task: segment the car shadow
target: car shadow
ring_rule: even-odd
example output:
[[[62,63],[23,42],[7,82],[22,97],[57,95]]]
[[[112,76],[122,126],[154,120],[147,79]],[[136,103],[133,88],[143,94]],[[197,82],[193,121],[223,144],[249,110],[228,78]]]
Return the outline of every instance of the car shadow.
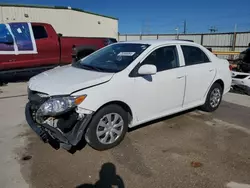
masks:
[[[36,70],[36,71],[20,73],[15,74],[15,73],[7,75],[6,75],[1,76],[0,74],[0,86],[5,86],[9,83],[13,83],[28,82],[32,77],[37,75],[47,70]]]
[[[171,115],[161,118],[145,123],[132,128],[129,128],[128,132],[132,132],[134,131],[145,127],[156,123],[177,117],[196,110],[199,108],[193,108],[182,112],[181,112]],[[72,154],[73,154],[84,149],[87,144],[87,143],[84,138],[79,142],[79,144],[77,146],[73,147],[69,150],[67,151]]]
[[[12,76],[14,77],[6,80],[2,80],[4,81],[0,82],[0,87],[2,87],[6,86],[10,83],[15,83],[28,82],[31,77],[35,75],[29,75],[31,76],[16,77]]]
[[[71,154],[73,154],[77,152],[77,151],[81,151],[82,150],[86,147],[87,143],[85,139],[83,139],[85,138],[81,139],[79,143],[75,146],[69,149],[68,152]]]
[[[103,164],[100,171],[99,172],[99,180],[94,184],[89,184],[87,183],[76,186],[76,188],[111,188],[114,186],[118,188],[125,188],[125,185],[123,180],[120,176],[116,174],[116,168],[114,164],[112,163],[106,163],[104,164]]]

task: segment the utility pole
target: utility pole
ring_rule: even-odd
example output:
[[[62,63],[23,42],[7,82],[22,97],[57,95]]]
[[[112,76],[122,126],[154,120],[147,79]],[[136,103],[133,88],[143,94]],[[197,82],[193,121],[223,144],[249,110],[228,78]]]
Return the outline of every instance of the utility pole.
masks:
[[[235,34],[237,31],[237,24],[235,24],[234,31]]]
[[[141,26],[141,35],[145,34],[144,33],[144,23],[145,21],[143,19]]]
[[[186,26],[186,20],[184,20],[184,29],[183,33],[186,34],[186,29],[187,31]]]
[[[150,27],[149,23],[148,23],[145,21],[144,20],[142,26],[141,30],[141,34],[146,34],[150,33]]]
[[[236,42],[237,34],[237,24],[235,24],[234,29],[233,39],[232,44],[232,51],[235,51]],[[230,57],[233,58],[233,55]]]
[[[179,39],[179,28],[178,27],[174,30],[176,30],[176,39]]]

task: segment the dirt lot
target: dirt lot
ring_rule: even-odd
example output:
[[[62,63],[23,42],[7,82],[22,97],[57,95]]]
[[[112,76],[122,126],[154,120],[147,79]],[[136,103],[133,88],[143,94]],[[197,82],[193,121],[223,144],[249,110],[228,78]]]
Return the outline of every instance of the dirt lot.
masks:
[[[0,169],[0,187],[21,187],[52,188],[86,188],[96,186],[105,188],[116,184],[120,187],[132,188],[159,187],[169,188],[174,187],[196,187],[200,188],[207,187],[237,187],[241,185],[249,188],[250,180],[250,125],[249,121],[250,109],[246,105],[250,101],[248,97],[239,101],[239,96],[227,95],[220,107],[216,112],[209,114],[194,110],[156,121],[130,131],[121,145],[111,150],[103,152],[98,152],[87,146],[73,154],[61,149],[55,150],[40,141],[35,134],[28,129],[24,119],[23,108],[27,98],[15,90],[17,86],[8,86],[9,97],[2,97],[5,91],[1,94],[0,99],[1,112],[0,143],[1,154]],[[32,159],[28,160],[21,160],[25,156]],[[21,95],[14,98],[12,94]],[[25,85],[19,87],[24,90]]]

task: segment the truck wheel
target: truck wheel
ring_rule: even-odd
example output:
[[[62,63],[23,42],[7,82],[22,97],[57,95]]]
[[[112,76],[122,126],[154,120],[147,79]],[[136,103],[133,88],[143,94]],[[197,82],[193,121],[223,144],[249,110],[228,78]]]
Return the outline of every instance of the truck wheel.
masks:
[[[77,58],[78,60],[83,58],[89,55],[95,51],[93,50],[84,50],[77,53]]]
[[[222,98],[223,92],[221,85],[218,83],[214,83],[210,89],[207,96],[206,101],[204,105],[200,107],[201,109],[202,110],[208,112],[212,112],[216,110],[219,106],[221,102]]]
[[[85,135],[85,138],[88,144],[93,148],[100,151],[109,149],[114,147],[118,145],[123,140],[126,133],[128,129],[128,115],[126,111],[121,107],[117,105],[112,104],[104,107],[98,111],[97,112],[93,117],[89,125]]]

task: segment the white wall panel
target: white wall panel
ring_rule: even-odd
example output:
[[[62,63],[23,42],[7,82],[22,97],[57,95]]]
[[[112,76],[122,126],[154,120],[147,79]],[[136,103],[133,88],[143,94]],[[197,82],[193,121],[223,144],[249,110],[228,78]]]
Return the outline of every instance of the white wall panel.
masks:
[[[68,9],[45,8],[23,7],[14,7],[2,6],[0,10],[1,20],[3,23],[12,22],[43,22],[51,24],[55,28],[56,32],[61,33],[66,36],[71,36],[94,37],[107,37],[118,38],[118,20],[89,13]],[[25,14],[29,16],[25,18]]]
[[[203,36],[203,45],[208,46],[230,46],[232,45],[233,35],[234,34],[210,34],[212,35],[207,34]]]
[[[241,34],[237,34],[236,42],[236,46],[248,46],[248,45],[250,42],[250,33],[245,33]]]
[[[141,39],[142,37],[142,40],[153,39],[157,39],[157,35],[142,35]]]
[[[176,35],[160,35],[159,34],[158,39],[175,39],[176,37]]]
[[[180,39],[192,40],[196,43],[201,44],[201,35],[180,35],[179,38]]]
[[[127,41],[136,40],[140,40],[140,35],[127,35]]]
[[[119,39],[118,37],[119,41],[126,41],[126,36],[124,35],[119,35]]]

